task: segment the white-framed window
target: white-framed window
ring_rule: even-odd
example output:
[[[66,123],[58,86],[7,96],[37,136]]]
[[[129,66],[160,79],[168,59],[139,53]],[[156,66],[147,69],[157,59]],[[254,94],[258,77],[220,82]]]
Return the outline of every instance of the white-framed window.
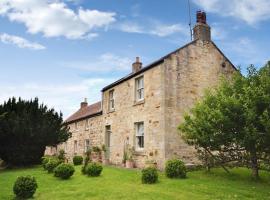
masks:
[[[74,142],[74,153],[77,153],[78,147],[78,143],[76,139]]]
[[[135,123],[136,139],[135,138],[136,145],[135,143],[136,150],[143,150],[144,148],[144,122],[137,122],[139,123]]]
[[[84,150],[86,153],[90,148],[90,140],[89,139],[85,139],[85,143]]]
[[[114,94],[114,90],[110,90],[112,91],[109,91],[109,110],[114,110],[115,106]]]
[[[136,101],[139,101],[144,99],[144,77],[142,76],[140,77],[135,79],[135,91]]]
[[[89,119],[86,119],[85,122],[85,130],[88,130],[89,128]]]
[[[75,130],[78,130],[78,122],[75,122],[74,127]]]

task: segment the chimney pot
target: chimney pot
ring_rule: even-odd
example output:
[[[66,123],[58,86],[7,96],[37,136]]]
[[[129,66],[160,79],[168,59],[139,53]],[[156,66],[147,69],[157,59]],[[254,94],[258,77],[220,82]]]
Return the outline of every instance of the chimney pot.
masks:
[[[80,107],[81,109],[87,107],[88,106],[87,99],[88,98],[84,98],[84,99],[83,103],[82,101]]]
[[[142,63],[140,62],[140,58],[138,57],[136,57],[136,59],[134,63],[132,65],[132,72],[135,73],[139,71],[142,67]]]

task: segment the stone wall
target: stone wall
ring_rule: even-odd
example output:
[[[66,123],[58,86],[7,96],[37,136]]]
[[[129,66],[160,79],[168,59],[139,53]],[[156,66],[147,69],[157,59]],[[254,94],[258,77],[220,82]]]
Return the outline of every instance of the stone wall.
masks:
[[[218,83],[222,75],[230,77],[235,70],[228,60],[223,56],[213,44],[212,42],[197,40],[197,41],[173,54],[165,60],[163,68],[165,89],[164,87],[165,99],[164,98],[165,117],[165,160],[169,159],[173,157],[177,157],[183,160],[187,163],[196,164],[199,162],[197,158],[195,149],[184,142],[180,135],[180,132],[176,129],[183,120],[184,114],[188,112],[193,107],[195,102],[199,100],[203,95],[206,88],[214,88]]]
[[[146,160],[156,160],[160,165],[164,159],[164,137],[162,112],[161,103],[162,98],[161,87],[161,70],[159,65],[146,71],[138,76],[144,76],[144,101],[137,103],[135,101],[135,80],[137,77],[132,78],[110,89],[114,89],[115,99],[115,112],[109,112],[108,107],[109,89],[103,93],[103,107],[104,127],[109,124],[111,127],[111,132],[110,161],[114,164],[122,164],[123,152],[125,143],[129,143],[131,146],[135,146],[135,122],[144,122],[144,150],[135,152],[134,160],[137,167],[144,167]]]
[[[79,155],[83,156],[85,151],[85,139],[89,139],[90,143],[90,147],[97,146],[101,147],[103,143],[102,139],[103,127],[103,119],[102,115],[101,115],[93,117],[81,120],[77,122],[74,122],[68,125],[72,133],[72,137],[65,143],[63,143],[57,146],[57,149],[53,149],[53,153],[55,153],[61,149],[63,149],[66,153],[66,157],[71,161],[74,155]],[[75,139],[77,142],[77,151],[74,150],[74,143]],[[51,151],[49,146],[49,148],[45,154],[51,155]],[[89,127],[86,126],[86,120],[88,119],[88,121]],[[77,123],[77,130],[75,124],[75,123]]]

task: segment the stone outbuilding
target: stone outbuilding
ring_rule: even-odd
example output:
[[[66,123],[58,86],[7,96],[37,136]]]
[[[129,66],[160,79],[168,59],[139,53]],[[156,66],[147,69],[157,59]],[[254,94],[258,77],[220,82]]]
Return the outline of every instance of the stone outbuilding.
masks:
[[[207,24],[205,12],[197,11],[197,22],[193,30],[193,41],[155,61],[147,66],[143,66],[139,58],[133,63],[131,73],[115,82],[103,88],[101,101],[88,106],[87,101],[82,102],[78,111],[68,118],[65,122],[70,128],[73,136],[65,143],[59,145],[57,149],[64,149],[70,159],[75,155],[82,155],[90,148],[104,145],[107,149],[105,156],[108,161],[112,164],[121,165],[124,155],[124,150],[127,145],[134,148],[133,157],[136,167],[143,168],[148,161],[155,162],[160,169],[164,168],[165,161],[174,157],[182,159],[185,163],[192,164],[196,164],[199,162],[194,147],[186,144],[181,137],[181,133],[177,130],[178,125],[183,121],[183,117],[203,95],[205,89],[215,87],[218,83],[221,76],[230,77],[236,70],[234,66],[215,44],[211,39],[211,27]],[[47,148],[46,154],[54,153],[54,149]]]

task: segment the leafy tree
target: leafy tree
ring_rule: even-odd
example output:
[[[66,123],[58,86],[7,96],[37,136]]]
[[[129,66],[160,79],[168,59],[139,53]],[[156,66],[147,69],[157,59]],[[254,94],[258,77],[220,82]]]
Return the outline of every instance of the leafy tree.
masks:
[[[6,102],[0,106],[0,158],[12,165],[26,165],[39,163],[44,153],[46,146],[54,146],[67,140],[71,135],[67,126],[63,125],[62,113],[58,114],[54,109],[49,109],[44,105],[39,103],[37,97],[33,100],[27,101],[20,99],[11,98]]]
[[[179,127],[183,134],[184,139],[190,144],[194,145],[203,156],[204,160],[209,167],[214,164],[223,166],[227,163],[234,163],[240,165],[245,165],[251,168],[253,177],[258,178],[259,176],[258,172],[260,163],[269,163],[270,159],[270,62],[258,72],[253,66],[249,66],[247,76],[243,76],[237,72],[231,80],[224,79],[219,87],[213,91],[207,91],[203,100],[195,105],[190,114],[185,115],[184,121]]]

